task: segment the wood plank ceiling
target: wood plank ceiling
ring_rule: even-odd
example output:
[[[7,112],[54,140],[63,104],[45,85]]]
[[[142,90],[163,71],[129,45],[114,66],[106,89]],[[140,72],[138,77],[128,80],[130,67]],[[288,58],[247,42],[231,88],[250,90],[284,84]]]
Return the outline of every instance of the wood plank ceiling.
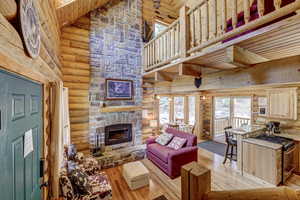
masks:
[[[85,15],[91,11],[105,5],[112,0],[56,0],[57,14],[59,21],[60,26],[66,26],[72,24],[79,18]],[[172,23],[176,19],[177,19],[179,15],[179,11],[186,1],[184,0],[142,0],[143,4],[143,17],[148,23],[153,24],[157,20],[168,24]]]
[[[57,0],[57,14],[59,21],[60,27],[72,24],[78,19],[91,11],[100,7],[104,5],[110,1],[111,0]]]
[[[168,24],[172,23],[173,21],[179,17],[179,11],[186,1],[184,0],[143,0],[143,17],[147,22],[152,23],[157,20]]]

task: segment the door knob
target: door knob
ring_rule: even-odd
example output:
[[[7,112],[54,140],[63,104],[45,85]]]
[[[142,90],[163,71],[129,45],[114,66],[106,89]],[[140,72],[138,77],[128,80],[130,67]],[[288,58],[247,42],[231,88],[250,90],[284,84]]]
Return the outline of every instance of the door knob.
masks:
[[[49,186],[48,182],[46,182],[40,185],[40,189],[42,189],[44,187],[48,187]]]

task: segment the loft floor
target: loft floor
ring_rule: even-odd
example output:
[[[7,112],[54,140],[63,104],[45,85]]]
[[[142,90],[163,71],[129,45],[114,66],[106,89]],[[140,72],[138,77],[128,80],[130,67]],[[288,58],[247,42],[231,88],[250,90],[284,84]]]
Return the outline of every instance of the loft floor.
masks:
[[[173,180],[168,177],[151,162],[146,159],[143,162],[145,166],[149,169],[150,173],[150,186],[146,187],[133,191],[130,190],[122,176],[122,166],[117,167],[104,170],[108,175],[110,179],[112,187],[113,195],[114,199],[139,200],[151,200],[160,196],[163,195],[169,200],[179,200],[181,191],[180,189],[181,185],[180,177]],[[231,162],[233,163],[227,162],[224,166],[222,163],[224,157],[212,153],[202,149],[198,149],[198,161],[201,165],[211,169],[212,175],[212,190],[216,191],[238,189],[249,189],[266,188],[271,187],[239,175],[236,170],[236,162]],[[300,176],[292,175],[287,182],[286,185],[300,190]]]

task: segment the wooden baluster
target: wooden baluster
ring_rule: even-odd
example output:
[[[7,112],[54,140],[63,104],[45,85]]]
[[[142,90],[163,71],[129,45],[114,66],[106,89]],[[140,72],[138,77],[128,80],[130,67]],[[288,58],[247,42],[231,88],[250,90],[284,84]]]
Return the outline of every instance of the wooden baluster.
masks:
[[[144,72],[145,70],[146,68],[147,70],[147,55],[146,57],[147,53],[147,48],[144,48],[143,54],[143,58]]]
[[[257,0],[258,12],[260,17],[262,17],[264,14],[265,9],[264,4],[264,0]]]
[[[188,52],[190,42],[189,41],[190,37],[189,30],[190,32],[189,28],[188,23],[189,25],[189,19],[187,15],[188,8],[185,6],[183,6],[180,10],[180,16],[179,20],[180,24],[180,44],[179,48],[180,50],[181,58],[183,58],[187,57],[187,50]]]
[[[227,29],[227,0],[222,0],[222,29],[223,33],[225,33]]]
[[[274,0],[274,5],[277,11],[280,7],[281,9],[282,0]]]
[[[209,5],[208,0],[207,0],[205,4],[205,8],[206,12],[205,10],[206,13],[205,18],[206,23],[205,38],[207,42],[209,39]]]
[[[177,32],[178,34],[177,23],[174,28],[174,39],[175,37],[174,43],[175,55],[177,55],[177,41],[178,43],[177,38]]]
[[[150,67],[151,63],[151,54],[150,56],[151,52],[150,45],[152,44],[150,44],[147,46],[148,50],[148,69]]]
[[[237,0],[232,0],[232,24],[233,28],[236,28],[237,24]]]
[[[164,38],[165,37],[161,36],[160,41],[160,57],[161,61],[164,61]]]
[[[244,4],[243,2],[244,8],[244,14],[245,24],[247,24],[250,20],[250,5],[249,0],[244,0]]]
[[[152,66],[153,63],[152,62],[153,57],[152,54],[152,43],[150,43],[149,46],[149,67]]]
[[[181,55],[181,45],[180,47],[181,43],[181,39],[180,41],[181,37],[181,34],[180,23],[178,23],[178,40],[177,47],[178,49],[177,50],[179,55]]]
[[[170,46],[171,42],[170,31],[167,32],[168,42],[168,48],[167,46],[168,52],[168,60],[171,56],[171,48],[170,50],[171,44]]]
[[[200,45],[202,41],[202,20],[201,15],[202,11],[201,13],[201,8],[202,7],[198,8],[198,18],[199,22],[198,27],[199,27],[198,34],[199,32],[198,41],[199,46]]]
[[[165,40],[164,38],[165,42],[163,43],[165,43],[164,47],[165,45],[165,52],[164,50],[165,54],[164,57],[166,61],[168,56],[166,55],[168,55],[167,42],[167,34],[166,33],[164,34]]]
[[[195,39],[195,27],[194,16],[194,12],[191,12],[189,16],[190,18],[190,46],[193,47],[194,47],[195,41],[194,43]]]
[[[151,61],[152,65],[155,65],[155,54],[154,41],[153,43],[152,41],[151,46],[152,50],[151,48],[152,54],[151,52],[152,56],[152,63]]]
[[[154,66],[156,64],[155,59],[155,42],[153,42],[152,45],[152,52],[153,58],[153,62],[152,62]]]
[[[158,63],[157,54],[157,40],[155,40],[154,43],[154,52],[155,58],[154,59],[156,65]]]
[[[171,56],[171,40],[170,29],[167,33],[168,39],[168,60]]]
[[[217,35],[217,0],[211,0],[212,16],[212,33],[215,38]]]
[[[172,30],[174,30],[172,32],[173,38],[173,42],[172,46],[173,52],[173,56],[176,56],[176,51],[175,47],[176,41],[176,26],[174,26]]]
[[[160,58],[161,55],[160,50],[161,52],[160,45],[161,47],[160,42],[161,44],[160,40],[161,42],[161,37],[158,38],[158,45],[157,46],[158,50],[157,48],[158,54],[158,62],[161,62],[161,56]]]

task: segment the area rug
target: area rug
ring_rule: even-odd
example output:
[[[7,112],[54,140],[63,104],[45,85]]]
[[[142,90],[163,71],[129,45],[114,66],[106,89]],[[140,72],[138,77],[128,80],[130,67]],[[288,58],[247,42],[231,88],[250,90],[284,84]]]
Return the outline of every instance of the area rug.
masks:
[[[213,141],[204,141],[206,142],[202,142],[198,144],[198,147],[219,155],[224,157],[225,155],[226,148],[226,144],[221,143]],[[231,151],[231,149],[229,149],[229,154]],[[236,153],[234,149],[234,154]]]
[[[152,200],[169,200],[163,195],[160,196]]]

